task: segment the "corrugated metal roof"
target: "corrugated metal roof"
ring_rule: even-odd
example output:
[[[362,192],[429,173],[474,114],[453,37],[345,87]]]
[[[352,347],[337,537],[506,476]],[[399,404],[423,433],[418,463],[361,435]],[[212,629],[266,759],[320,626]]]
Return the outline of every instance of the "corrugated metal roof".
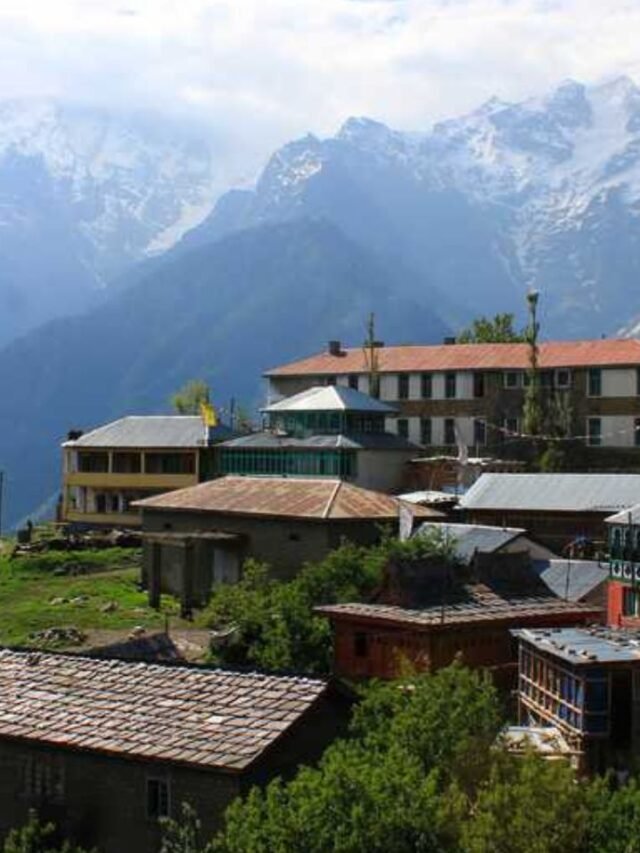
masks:
[[[391,605],[368,603],[350,603],[320,606],[313,609],[319,614],[333,618],[346,617],[360,619],[368,623],[377,622],[409,627],[435,628],[444,625],[450,626],[473,623],[477,624],[497,622],[516,624],[525,624],[529,618],[534,619],[543,616],[574,617],[578,620],[597,616],[597,611],[591,606],[563,601],[553,596],[527,596],[509,597],[499,595],[484,584],[470,584],[465,586],[468,596],[468,601],[448,605],[444,603],[419,609],[412,609]]]
[[[600,627],[588,628],[523,629],[512,631],[513,635],[530,644],[540,651],[549,653],[576,666],[598,663],[625,663],[640,662],[640,633],[623,629],[612,629]]]
[[[176,666],[168,666],[71,656],[1,650],[0,655],[0,736],[58,746],[149,760],[184,763],[202,767],[235,770],[246,768],[287,729],[298,721],[327,690],[327,683],[317,680]]]
[[[435,532],[441,533],[446,538],[451,540],[454,544],[456,557],[464,563],[470,563],[476,550],[483,553],[494,553],[517,538],[526,535],[525,529],[449,523],[435,523],[425,522],[414,532],[414,537]]]
[[[402,437],[391,433],[355,433],[332,435],[313,435],[303,438],[286,435],[281,435],[268,431],[245,435],[225,442],[221,446],[225,448],[270,449],[288,448],[295,449],[345,449],[402,450],[413,453],[417,449],[417,445]]]
[[[529,348],[527,344],[492,343],[425,346],[387,346],[377,349],[378,369],[382,372],[469,370],[527,370],[529,366]],[[640,365],[640,341],[633,339],[597,340],[588,341],[542,342],[539,347],[539,363],[541,368]],[[267,371],[266,376],[331,375],[369,372],[366,357],[362,347],[343,349],[339,355],[332,355],[327,351]]]
[[[311,388],[272,404],[261,410],[266,413],[287,412],[328,411],[358,412],[366,413],[393,414],[398,411],[395,407],[367,395],[349,387],[340,385],[324,385]]]
[[[605,522],[611,524],[629,524],[636,525],[640,524],[640,504],[638,504],[615,514],[605,519]]]
[[[554,594],[561,598],[565,598],[571,601],[579,601],[608,580],[609,574],[608,569],[602,567],[597,561],[554,559],[552,560],[536,560],[532,562],[532,568]]]
[[[460,507],[464,509],[510,510],[600,512],[612,512],[640,503],[640,474],[604,474],[582,473],[532,474],[520,473],[484,473],[460,500]]]
[[[340,480],[319,478],[246,477],[230,475],[188,488],[145,499],[131,505],[147,510],[170,510],[208,512],[233,515],[299,518],[321,520],[355,520],[359,519],[386,520],[397,519],[401,501],[389,495],[361,488]],[[411,506],[411,511],[416,518],[440,517],[442,513],[423,507]]]
[[[204,444],[205,430],[202,419],[198,416],[181,416],[177,415],[165,416],[147,415],[149,416],[128,416],[109,423],[86,433],[76,440],[63,442],[63,447],[88,448],[195,448]],[[231,436],[233,431],[221,424],[214,433],[217,440],[222,440]]]

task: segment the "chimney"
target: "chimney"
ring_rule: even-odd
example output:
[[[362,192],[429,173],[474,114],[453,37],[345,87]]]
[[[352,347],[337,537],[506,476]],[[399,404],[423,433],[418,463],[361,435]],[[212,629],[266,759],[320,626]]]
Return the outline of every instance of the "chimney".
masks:
[[[374,342],[373,340],[372,346],[375,348],[384,348],[384,342],[379,340],[375,340]]]
[[[341,342],[338,340],[330,340],[328,343],[328,353],[333,356],[340,356],[342,353],[341,346]]]
[[[444,345],[455,345],[456,343],[456,337],[454,336],[445,336],[443,340]]]
[[[72,429],[68,431],[67,436],[67,441],[75,441],[79,439],[83,434],[83,430]]]

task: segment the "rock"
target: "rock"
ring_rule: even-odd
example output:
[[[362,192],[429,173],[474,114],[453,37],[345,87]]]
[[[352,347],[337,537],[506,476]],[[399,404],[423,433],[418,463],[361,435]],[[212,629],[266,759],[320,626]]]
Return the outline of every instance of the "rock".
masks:
[[[68,599],[67,599],[63,597],[53,597],[49,602],[49,604],[53,606],[57,606],[62,605],[68,603]]]
[[[67,566],[57,566],[53,571],[53,575],[56,576],[65,576],[67,575],[69,570]]]
[[[89,597],[85,595],[79,595],[81,596],[77,596],[70,600],[70,603],[74,605],[78,605],[86,603],[89,599]]]
[[[107,613],[114,612],[118,607],[117,602],[111,601],[104,604],[100,607],[100,612]]]
[[[131,631],[129,635],[129,639],[137,639],[146,634],[146,630],[144,626],[135,626]]]

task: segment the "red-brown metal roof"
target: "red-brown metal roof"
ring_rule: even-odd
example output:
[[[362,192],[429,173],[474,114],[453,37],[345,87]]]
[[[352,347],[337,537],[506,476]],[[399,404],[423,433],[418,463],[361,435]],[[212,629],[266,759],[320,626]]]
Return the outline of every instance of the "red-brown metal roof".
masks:
[[[406,503],[386,494],[358,487],[343,481],[331,479],[248,477],[230,475],[191,487],[144,499],[132,504],[145,510],[164,510],[197,511],[236,515],[282,517],[321,520],[397,520],[400,505],[407,505],[416,518],[443,517],[438,511]]]
[[[385,346],[377,349],[378,369],[382,372],[481,370],[526,370],[529,366],[529,346],[523,343],[509,344],[463,344],[424,346]],[[541,368],[640,365],[640,341],[635,339],[600,339],[591,341],[566,341],[540,343],[539,348],[539,363]],[[332,355],[327,351],[267,371],[265,376],[328,375],[368,372],[369,368],[364,350],[359,348],[344,348],[339,355]]]

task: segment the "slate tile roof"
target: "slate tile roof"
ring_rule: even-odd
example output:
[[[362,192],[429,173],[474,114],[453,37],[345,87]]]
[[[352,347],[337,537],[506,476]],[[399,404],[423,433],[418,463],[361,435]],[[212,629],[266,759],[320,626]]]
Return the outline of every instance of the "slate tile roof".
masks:
[[[401,627],[430,629],[474,624],[491,623],[526,625],[529,619],[535,620],[541,617],[574,616],[577,621],[584,621],[591,617],[598,618],[600,612],[592,606],[567,602],[551,596],[501,596],[484,584],[470,584],[465,587],[468,596],[467,600],[435,605],[417,609],[405,608],[393,605],[370,603],[347,603],[316,607],[315,612],[333,619],[347,618],[365,622]]]
[[[77,748],[129,758],[145,758],[234,771],[245,769],[286,730],[300,719],[328,689],[325,682],[311,679],[150,664],[41,653],[0,650],[0,738],[22,739],[62,747]]]
[[[492,343],[488,344],[465,344],[422,346],[385,346],[376,350],[379,372],[481,370],[526,370],[529,366],[529,349],[527,344]],[[635,339],[545,342],[539,345],[539,364],[542,369],[600,366],[640,366],[640,341]],[[333,375],[369,372],[364,351],[360,348],[344,348],[339,355],[333,355],[326,351],[267,371],[264,376]]]
[[[393,520],[398,518],[399,507],[403,502],[389,495],[355,486],[341,480],[327,479],[234,476],[230,475],[191,487],[152,497],[131,504],[144,509],[199,511],[233,515],[298,518],[314,520]],[[441,517],[441,513],[431,509],[407,504],[416,518]]]

